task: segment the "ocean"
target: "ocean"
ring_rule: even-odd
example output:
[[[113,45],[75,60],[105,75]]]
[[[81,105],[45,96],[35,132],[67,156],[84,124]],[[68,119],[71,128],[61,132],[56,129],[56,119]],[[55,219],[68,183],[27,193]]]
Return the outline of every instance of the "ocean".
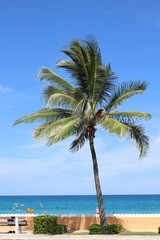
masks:
[[[16,214],[18,213],[25,214],[27,208],[32,208],[34,211],[34,213],[41,214],[96,214],[96,207],[98,207],[98,204],[96,196],[90,195],[79,196],[74,196],[0,196],[0,214],[5,214],[12,213]],[[160,213],[160,195],[104,195],[103,197],[106,214],[112,214],[113,212],[121,214],[129,213],[134,214],[153,214]]]

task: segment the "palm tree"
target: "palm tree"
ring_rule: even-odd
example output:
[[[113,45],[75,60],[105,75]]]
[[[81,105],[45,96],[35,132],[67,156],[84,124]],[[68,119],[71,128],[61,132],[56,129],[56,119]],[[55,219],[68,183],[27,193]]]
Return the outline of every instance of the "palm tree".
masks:
[[[101,53],[97,41],[91,36],[88,41],[83,40],[81,41],[74,40],[61,52],[67,56],[67,60],[62,60],[55,65],[55,68],[63,68],[67,70],[73,80],[72,85],[51,70],[45,67],[41,68],[37,75],[40,81],[46,81],[47,85],[43,88],[42,94],[46,107],[30,115],[21,118],[15,121],[14,125],[24,123],[32,123],[37,122],[41,124],[34,130],[33,138],[37,140],[45,139],[48,146],[74,135],[75,139],[71,144],[70,151],[78,151],[84,145],[86,140],[89,140],[89,143],[92,157],[94,177],[100,216],[100,224],[103,226],[107,225],[107,221],[105,213],[102,194],[100,185],[97,160],[94,144],[94,139],[97,126],[102,128],[110,134],[115,134],[122,138],[129,138],[133,140],[140,152],[140,157],[144,156],[147,152],[149,145],[149,138],[145,135],[143,126],[135,124],[138,119],[150,119],[151,115],[146,113],[133,111],[119,112],[118,109],[123,102],[135,95],[143,93],[147,86],[146,82],[137,81],[123,82],[119,85],[116,84],[117,75],[111,69],[110,64],[106,65],[102,64]]]

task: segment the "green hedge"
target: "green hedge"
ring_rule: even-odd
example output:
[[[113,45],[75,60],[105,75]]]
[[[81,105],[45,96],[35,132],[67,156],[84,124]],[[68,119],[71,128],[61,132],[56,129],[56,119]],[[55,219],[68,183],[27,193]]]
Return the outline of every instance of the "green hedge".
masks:
[[[37,216],[39,217],[34,217],[33,221],[34,225],[33,232],[35,234],[62,234],[67,232],[67,227],[64,225],[57,225],[57,217],[55,216]]]
[[[121,230],[122,226],[120,224],[116,224],[104,226],[101,226],[97,224],[92,224],[89,228],[89,234],[119,234]]]
[[[58,225],[54,227],[50,230],[50,234],[62,234],[67,233],[67,226],[65,225]]]

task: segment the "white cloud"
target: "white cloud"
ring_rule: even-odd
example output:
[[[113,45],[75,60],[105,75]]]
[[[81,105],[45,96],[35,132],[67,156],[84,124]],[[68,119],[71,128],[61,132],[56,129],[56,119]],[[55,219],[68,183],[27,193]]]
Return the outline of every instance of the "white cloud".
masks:
[[[157,169],[157,167],[160,167],[160,160],[159,162],[160,150],[159,146],[160,140],[160,136],[158,136],[153,140],[152,140],[150,144],[150,148],[149,152],[147,156],[141,160],[138,159],[138,149],[137,151],[134,145],[132,146],[124,143],[124,147],[117,148],[116,151],[113,150],[109,152],[105,152],[101,153],[99,157],[100,157],[101,161],[102,169],[105,170],[105,166],[114,169],[114,171],[110,171],[109,174],[112,175],[123,174],[125,171],[129,172],[133,172],[134,170],[139,171],[149,171],[153,169]]]
[[[17,147],[15,152],[18,153],[17,158],[0,158],[0,181],[3,181],[4,178],[8,180],[1,186],[1,194],[83,194],[95,194],[92,160],[88,141],[81,150],[75,153],[71,153],[68,149],[72,140],[71,138],[66,141],[63,141],[58,144],[48,148],[41,143],[35,142]],[[95,139],[95,145],[99,167],[101,185],[104,194],[135,193],[160,193],[158,173],[157,172],[160,167],[160,160],[159,162],[160,150],[159,146],[160,140],[160,135],[158,131],[155,137],[152,136],[151,147],[148,156],[139,161],[138,157],[138,153],[135,146],[126,142],[121,143],[119,140],[112,136],[104,137],[99,134]]]
[[[102,185],[102,189],[105,194],[116,194],[121,193],[125,194],[134,193],[160,193],[159,183],[160,183],[159,177],[160,161],[160,150],[159,146],[160,140],[160,136],[156,136],[150,143],[151,147],[147,156],[141,160],[138,159],[138,151],[135,150],[135,146],[132,146],[124,143],[124,146],[118,147],[109,151],[103,152],[99,154],[99,164],[100,178]]]
[[[18,147],[21,149],[34,149],[39,148],[46,147],[45,143],[39,142],[36,142],[26,145]]]
[[[0,93],[6,93],[14,91],[10,88],[6,87],[5,87],[1,85],[0,86]]]

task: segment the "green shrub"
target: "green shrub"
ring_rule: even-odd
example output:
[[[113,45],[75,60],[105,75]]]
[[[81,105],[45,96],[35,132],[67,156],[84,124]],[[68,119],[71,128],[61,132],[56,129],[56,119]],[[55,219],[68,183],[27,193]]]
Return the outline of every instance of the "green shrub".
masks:
[[[114,224],[112,225],[108,225],[108,226],[112,232],[111,234],[119,234],[122,228],[123,227],[119,224]]]
[[[101,230],[102,230],[100,225],[96,224],[92,224],[89,228],[89,234],[100,234]]]
[[[50,232],[50,234],[62,234],[67,233],[67,226],[65,225],[58,225],[54,227],[53,227]]]
[[[116,224],[104,226],[101,226],[97,224],[92,224],[89,228],[89,234],[116,234],[120,233],[122,226],[120,224]]]
[[[160,234],[160,226],[158,229],[158,233]]]
[[[37,216],[39,217],[34,217],[33,221],[34,225],[33,232],[35,234],[42,234],[40,233],[47,234],[62,234],[67,232],[67,227],[64,225],[57,225],[57,217],[55,216]]]

